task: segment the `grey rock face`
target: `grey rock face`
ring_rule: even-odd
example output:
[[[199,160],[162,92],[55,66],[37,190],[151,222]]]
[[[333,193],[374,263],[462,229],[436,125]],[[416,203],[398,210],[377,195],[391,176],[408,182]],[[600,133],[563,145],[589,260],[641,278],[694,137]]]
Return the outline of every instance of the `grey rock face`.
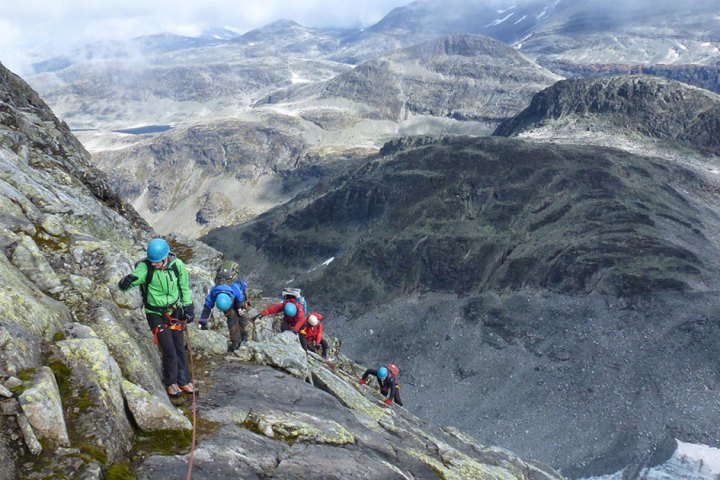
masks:
[[[232,363],[221,363],[212,370],[212,382],[219,381],[211,393],[200,397],[198,409],[200,419],[223,419],[224,425],[200,442],[195,453],[193,477],[210,478],[221,476],[292,478],[302,477],[315,479],[408,478],[484,478],[513,479],[528,478],[525,472],[507,462],[508,455],[485,450],[485,461],[480,462],[472,444],[459,434],[449,435],[439,429],[430,429],[419,419],[401,409],[387,411],[392,421],[379,422],[369,417],[362,422],[355,416],[356,412],[343,406],[331,395],[287,374],[266,367]],[[176,476],[187,471],[187,457],[166,457],[154,456],[144,460],[138,469],[138,478],[152,478],[156,476]],[[560,478],[556,474],[549,473],[533,478],[548,479]],[[327,369],[317,363],[314,370]],[[326,376],[335,375],[328,370]],[[334,383],[344,382],[338,378]]]

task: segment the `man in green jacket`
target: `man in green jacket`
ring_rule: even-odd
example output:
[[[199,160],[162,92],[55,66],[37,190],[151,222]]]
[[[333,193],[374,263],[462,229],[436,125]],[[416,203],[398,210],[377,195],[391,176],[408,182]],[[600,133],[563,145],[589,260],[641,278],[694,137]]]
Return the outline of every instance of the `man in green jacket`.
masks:
[[[190,291],[188,274],[185,264],[171,253],[168,243],[160,238],[155,238],[147,245],[147,257],[138,263],[132,273],[122,278],[118,284],[120,289],[124,291],[136,286],[140,286],[143,297],[147,321],[162,352],[163,380],[171,397],[179,396],[184,391],[192,394],[194,387],[188,378],[187,360],[185,351],[184,324],[194,321],[194,307]]]

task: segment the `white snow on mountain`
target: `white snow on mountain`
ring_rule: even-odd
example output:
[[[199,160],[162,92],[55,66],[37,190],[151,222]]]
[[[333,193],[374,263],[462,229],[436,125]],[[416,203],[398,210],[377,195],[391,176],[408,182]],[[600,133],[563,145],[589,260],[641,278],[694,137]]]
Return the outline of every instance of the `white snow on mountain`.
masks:
[[[541,13],[535,18],[540,19],[546,15],[548,7],[545,7],[541,12]]]
[[[498,9],[497,12],[499,14],[501,14],[505,12],[516,8],[516,4],[505,9]]]
[[[720,475],[720,449],[715,448],[704,445],[694,444],[677,441],[677,449],[668,461],[660,465],[642,470],[640,477],[645,480],[716,480]],[[583,480],[622,480],[623,470],[612,474],[587,478]]]
[[[527,18],[527,15],[523,15],[521,18],[514,22],[514,24],[517,24],[521,22]]]
[[[514,12],[511,12],[510,14],[505,17],[501,19],[497,19],[490,23],[491,24],[486,25],[486,27],[495,26],[500,24],[504,22],[514,15]]]
[[[511,46],[519,51],[522,47],[524,42],[530,38],[534,34],[530,33],[525,36],[516,42],[511,45]]]

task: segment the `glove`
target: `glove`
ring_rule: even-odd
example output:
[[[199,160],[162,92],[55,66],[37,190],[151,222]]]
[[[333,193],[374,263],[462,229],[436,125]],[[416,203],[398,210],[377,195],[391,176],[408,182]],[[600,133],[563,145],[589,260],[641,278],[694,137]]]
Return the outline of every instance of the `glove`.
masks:
[[[359,380],[359,384],[364,385],[366,384],[366,380],[362,378]]]
[[[208,319],[202,319],[202,317],[199,321],[199,325],[201,330],[208,330],[208,325],[207,327]]]
[[[120,290],[125,291],[129,289],[134,281],[138,279],[139,278],[131,274],[124,277],[118,282],[118,286]]]
[[[393,401],[391,400],[393,399],[385,399],[384,402],[385,405],[390,406],[391,406]]]
[[[194,310],[194,304],[190,304],[188,305],[183,307],[184,316],[184,320],[188,323],[192,323],[193,322],[195,317]]]

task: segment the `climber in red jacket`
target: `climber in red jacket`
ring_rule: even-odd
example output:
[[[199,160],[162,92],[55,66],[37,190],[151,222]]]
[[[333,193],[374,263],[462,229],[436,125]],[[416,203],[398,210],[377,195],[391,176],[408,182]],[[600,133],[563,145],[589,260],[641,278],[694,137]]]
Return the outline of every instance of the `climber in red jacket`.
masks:
[[[281,324],[281,332],[290,330],[297,334],[306,323],[306,318],[303,304],[300,298],[300,289],[294,288],[288,288],[283,291],[283,301],[267,307],[254,317],[253,321],[267,315],[271,315],[283,312],[283,320]]]
[[[322,325],[323,315],[316,312],[308,314],[306,326],[300,331],[299,339],[301,344],[306,351],[310,350],[317,353],[318,350],[321,350],[322,357],[327,359],[328,347],[328,343],[323,337],[323,327]]]

